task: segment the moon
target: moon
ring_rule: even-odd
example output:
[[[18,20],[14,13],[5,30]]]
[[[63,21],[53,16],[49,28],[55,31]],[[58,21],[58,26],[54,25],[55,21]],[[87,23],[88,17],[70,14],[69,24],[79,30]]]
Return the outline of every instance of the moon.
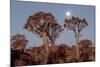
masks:
[[[67,10],[66,15],[68,18],[71,14],[71,12],[69,11],[68,12]]]

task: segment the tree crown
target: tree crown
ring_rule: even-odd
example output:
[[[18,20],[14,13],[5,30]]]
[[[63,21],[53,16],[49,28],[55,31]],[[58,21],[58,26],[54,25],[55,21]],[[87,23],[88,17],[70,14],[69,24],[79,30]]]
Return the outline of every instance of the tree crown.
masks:
[[[81,19],[78,17],[71,16],[73,17],[69,19],[65,19],[65,22],[64,27],[68,29],[69,30],[73,30],[75,33],[77,28],[78,32],[81,32],[87,25],[88,27],[88,24],[85,18]]]

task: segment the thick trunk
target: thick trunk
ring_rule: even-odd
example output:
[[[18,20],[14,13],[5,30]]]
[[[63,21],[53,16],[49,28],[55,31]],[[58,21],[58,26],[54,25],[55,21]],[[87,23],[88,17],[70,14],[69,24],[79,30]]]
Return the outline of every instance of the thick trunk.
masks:
[[[44,46],[45,53],[48,55],[49,51],[49,45],[47,36],[45,32],[42,33],[42,34]]]
[[[44,31],[42,34],[44,46],[45,58],[44,63],[46,64],[48,60],[46,59],[48,59],[49,51],[49,45],[47,35]]]
[[[79,33],[77,33],[76,38],[76,59],[79,60],[80,56],[79,47],[78,42],[79,44]]]

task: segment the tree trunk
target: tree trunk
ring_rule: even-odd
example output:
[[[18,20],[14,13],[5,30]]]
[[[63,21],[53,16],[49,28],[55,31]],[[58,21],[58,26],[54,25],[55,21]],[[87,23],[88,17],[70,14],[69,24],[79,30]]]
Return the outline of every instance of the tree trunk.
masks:
[[[52,51],[55,52],[55,41],[52,41]]]
[[[79,47],[78,42],[79,44],[79,33],[77,33],[76,38],[76,59],[79,60],[80,56]]]
[[[45,53],[47,54],[48,57],[49,51],[49,45],[47,35],[44,31],[42,34],[44,46]]]

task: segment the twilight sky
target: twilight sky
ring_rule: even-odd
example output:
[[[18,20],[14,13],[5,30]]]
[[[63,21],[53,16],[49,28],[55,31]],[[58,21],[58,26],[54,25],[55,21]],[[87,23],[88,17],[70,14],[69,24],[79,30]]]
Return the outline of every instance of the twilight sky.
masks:
[[[25,25],[27,18],[28,20],[28,16],[32,15],[40,11],[48,12],[52,13],[55,18],[58,22],[59,24],[63,26],[64,22],[64,19],[69,17],[66,16],[66,12],[71,12],[71,16],[77,16],[81,18],[86,18],[87,21],[89,25],[81,32],[82,36],[80,39],[80,40],[84,39],[88,39],[92,41],[94,45],[95,41],[93,40],[95,39],[94,34],[95,36],[95,6],[84,5],[80,5],[64,4],[57,4],[51,3],[53,4],[48,3],[44,3],[32,2],[23,2],[12,0],[11,1],[11,35],[13,35],[17,33],[25,34],[25,35],[29,41],[28,45],[26,46],[29,47],[36,46],[40,46],[42,43],[42,39],[37,37],[30,32],[24,29],[23,30],[24,23]],[[56,44],[58,45],[64,43],[70,46],[75,44],[75,40],[73,31],[67,30],[65,29],[62,33],[60,37],[56,40]]]

